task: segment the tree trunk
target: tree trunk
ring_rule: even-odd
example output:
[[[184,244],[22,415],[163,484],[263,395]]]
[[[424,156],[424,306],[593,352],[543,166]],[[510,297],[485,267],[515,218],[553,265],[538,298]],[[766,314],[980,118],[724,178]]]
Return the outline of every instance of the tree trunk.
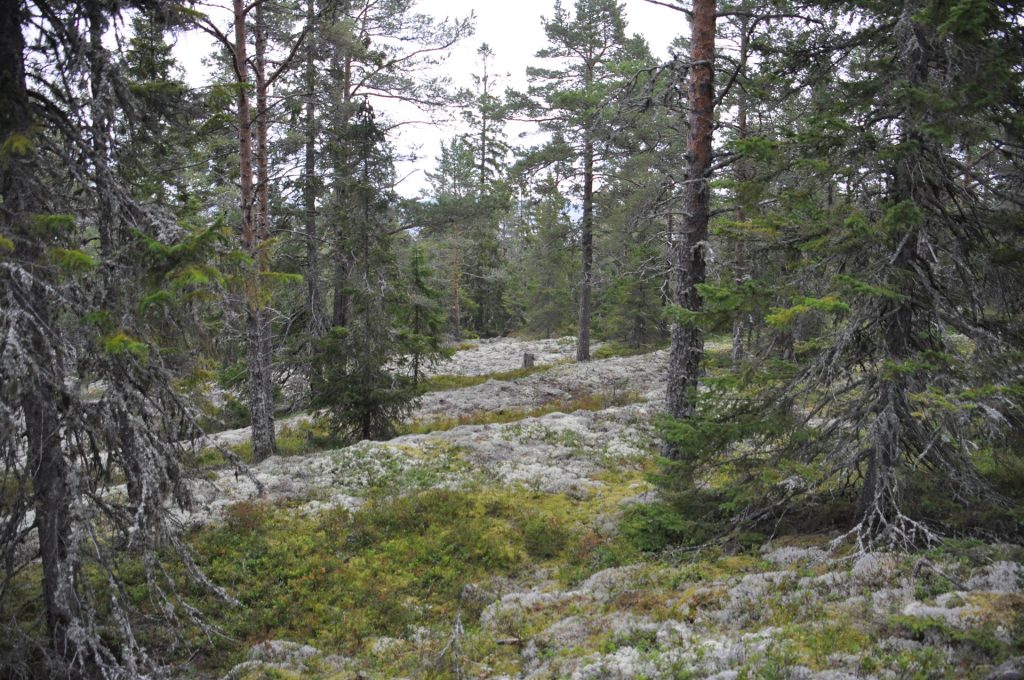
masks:
[[[593,245],[593,195],[594,173],[594,145],[588,130],[584,146],[584,168],[583,213],[581,224],[581,254],[582,274],[579,309],[577,352],[576,359],[581,362],[590,360],[590,333],[592,289]]]
[[[704,250],[708,232],[710,194],[709,177],[712,155],[713,117],[714,113],[713,66],[715,43],[715,0],[694,0],[691,24],[691,63],[689,76],[687,162],[683,192],[683,217],[674,236],[674,255],[673,270],[675,304],[688,311],[700,312],[702,302],[696,286],[705,281],[705,265]],[[692,416],[703,351],[703,336],[698,326],[691,322],[673,324],[668,372],[667,412],[676,419]]]
[[[484,195],[487,182],[487,168],[488,132],[488,120],[486,107],[481,107],[480,151],[479,184],[479,193],[481,197]],[[482,83],[482,93],[484,97],[488,97],[488,93],[489,82],[487,68],[487,63],[485,58],[484,65],[484,71]]]
[[[306,18],[307,42],[306,49],[305,82],[307,98],[305,110],[306,118],[305,161],[303,183],[303,193],[305,217],[306,257],[306,274],[308,317],[307,330],[311,339],[322,338],[326,331],[326,327],[320,281],[319,240],[317,226],[316,204],[317,192],[316,165],[316,107],[315,103],[316,73],[314,41],[312,35],[315,19],[315,0],[307,0]]]
[[[107,23],[101,6],[96,2],[90,2],[87,6],[89,25],[89,47],[91,140],[96,187],[97,205],[96,225],[98,230],[101,256],[103,256],[104,278],[108,283],[111,279],[114,262],[113,209],[109,178],[107,134],[109,123],[113,116],[105,88],[107,79],[105,72],[105,49],[102,43],[103,36],[107,29]],[[113,286],[107,285],[104,293],[109,294]]]
[[[264,242],[268,235],[268,173],[266,151],[266,90],[262,71],[265,47],[265,27],[261,26],[261,2],[257,2],[257,119],[259,187],[253,185],[252,119],[248,92],[244,86],[248,83],[246,9],[241,0],[234,0],[235,40],[235,68],[240,83],[238,105],[242,245],[253,262],[246,276],[245,290],[246,306],[246,333],[249,398],[254,463],[277,453],[274,431],[271,371],[270,315],[263,298],[261,275],[269,269]]]
[[[334,150],[332,157],[334,180],[334,200],[335,242],[334,249],[332,326],[343,327],[348,324],[349,317],[350,297],[347,291],[352,265],[349,249],[347,245],[346,220],[348,207],[346,204],[349,199],[347,188],[350,180],[349,151],[347,144],[342,141],[345,135],[349,123],[351,102],[352,60],[347,55],[342,62],[336,52],[332,57],[332,71],[338,74],[341,88],[341,106],[335,106],[332,121],[334,129]],[[347,7],[343,4],[340,11],[347,11]]]
[[[453,297],[451,314],[452,320],[452,332],[454,340],[458,341],[461,340],[462,321],[461,316],[461,261],[457,253],[456,255],[452,270],[452,293]]]
[[[43,334],[51,328],[52,315],[44,287],[36,281],[12,278],[9,284],[16,289],[34,318],[33,353],[45,362],[36,368],[45,376],[21,394],[20,405],[27,439],[25,464],[30,471],[42,575],[43,606],[50,651],[62,666],[70,666],[80,651],[72,634],[79,616],[74,588],[75,568],[74,554],[67,549],[72,540],[71,523],[72,488],[60,438],[59,394],[52,388],[61,375],[60,357],[52,355],[53,346]],[[14,135],[32,136],[34,128],[25,80],[24,59],[25,42],[21,30],[21,9],[19,0],[0,0],[0,141],[6,141]],[[37,237],[32,234],[26,222],[43,210],[35,181],[35,163],[31,153],[20,155],[12,151],[0,157],[0,221],[4,233],[15,236],[17,257],[30,269],[43,255]]]
[[[860,523],[858,533],[863,543],[871,543],[885,535],[891,543],[905,545],[914,543],[916,524],[901,514],[901,492],[897,472],[900,460],[908,450],[916,457],[933,444],[916,438],[917,424],[910,401],[913,377],[894,372],[881,380],[876,389],[877,398],[873,406],[874,419],[869,428],[870,440],[864,484],[858,504]],[[885,359],[897,363],[909,360],[920,347],[916,339],[913,304],[917,295],[914,271],[920,232],[919,225],[908,225],[908,232],[897,234],[886,283],[900,295],[883,303],[878,313],[883,334],[882,345]],[[911,202],[919,206],[929,203],[926,183],[921,174],[920,162],[930,144],[914,112],[908,112],[902,123],[902,154],[896,161],[893,174],[892,197],[896,202]],[[927,41],[915,16],[919,8],[917,2],[904,2],[903,13],[895,29],[900,43],[907,47],[901,52],[906,82],[911,88],[921,88],[927,79],[928,63],[922,47]]]
[[[740,362],[747,356],[745,343],[751,323],[750,313],[740,309],[733,320],[732,360],[735,364]],[[744,238],[741,234],[735,241],[734,281],[738,288],[751,276],[748,268]],[[740,140],[748,138],[748,101],[744,83],[739,81],[737,97],[737,135]],[[749,20],[744,16],[740,21],[740,51],[739,60],[740,76],[745,78],[749,49]],[[737,166],[736,175],[740,184],[752,180],[752,174],[748,162],[741,160]],[[737,222],[742,225],[746,223],[748,215],[741,187],[741,193],[737,215]]]
[[[67,464],[61,447],[59,421],[56,407],[57,395],[46,389],[29,396],[22,403],[28,443],[27,464],[32,473],[32,481],[43,583],[43,596],[47,629],[52,650],[60,662],[70,665],[77,652],[78,642],[73,637],[73,623],[80,619],[74,587],[76,567],[73,551],[67,550],[72,540],[71,512],[72,492]],[[38,314],[48,314],[48,305],[40,298],[35,308]]]

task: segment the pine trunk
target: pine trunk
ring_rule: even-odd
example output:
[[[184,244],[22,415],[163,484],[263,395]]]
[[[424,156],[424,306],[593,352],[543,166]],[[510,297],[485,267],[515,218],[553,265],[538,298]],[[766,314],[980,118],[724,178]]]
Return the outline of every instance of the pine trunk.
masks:
[[[244,86],[248,81],[246,9],[241,0],[234,0],[235,40],[235,67],[239,82],[238,107],[242,245],[254,262],[246,276],[245,292],[246,304],[246,340],[248,359],[249,400],[254,463],[263,460],[276,452],[274,432],[271,375],[270,314],[263,301],[261,275],[267,268],[267,254],[262,246],[267,234],[267,181],[265,88],[261,92],[262,76],[257,74],[257,97],[264,105],[257,107],[259,147],[257,162],[260,176],[258,188],[253,185],[253,159],[252,118],[248,93]],[[261,45],[265,50],[265,33],[261,40],[262,29],[258,25],[256,38],[258,71],[262,63]],[[259,2],[256,6],[259,17],[260,6]]]
[[[741,310],[734,317],[732,339],[732,359],[735,364],[743,361],[747,354],[746,342],[752,322],[749,311]],[[737,287],[742,286],[750,277],[744,238],[741,234],[735,241],[734,281]],[[737,137],[741,140],[748,138],[748,101],[744,83],[740,82],[737,96]],[[740,75],[744,78],[749,52],[749,20],[744,16],[740,21]],[[742,159],[737,165],[736,178],[741,183],[752,180],[752,173],[748,163]],[[740,225],[745,224],[749,217],[745,203],[741,194],[736,219]]]
[[[595,153],[593,142],[588,131],[584,147],[584,176],[583,213],[581,225],[581,243],[582,275],[579,310],[577,349],[576,360],[581,361],[590,361],[590,334],[592,295],[593,239],[593,215],[594,157]]]
[[[713,66],[715,43],[715,0],[693,0],[690,78],[688,97],[688,120],[687,161],[683,194],[683,216],[674,235],[673,271],[675,304],[687,311],[698,312],[703,304],[696,286],[705,281],[705,266],[704,249],[708,234],[710,193],[709,178],[712,156],[713,117],[714,113]],[[692,415],[703,351],[703,334],[695,323],[677,323],[672,326],[667,393],[667,411],[674,418],[686,418]]]
[[[307,331],[312,339],[321,338],[326,331],[322,294],[320,287],[319,239],[316,218],[317,181],[316,176],[316,107],[315,103],[316,73],[314,42],[312,35],[315,19],[315,0],[307,0],[306,17],[307,36],[305,74],[306,100],[305,159],[303,185],[306,249],[306,273],[308,317]]]

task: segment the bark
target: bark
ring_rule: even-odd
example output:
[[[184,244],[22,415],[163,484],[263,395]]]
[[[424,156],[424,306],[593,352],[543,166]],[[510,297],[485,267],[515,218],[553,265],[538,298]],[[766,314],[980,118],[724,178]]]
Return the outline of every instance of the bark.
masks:
[[[252,117],[248,92],[245,86],[249,83],[247,53],[246,9],[242,0],[234,0],[235,40],[235,67],[239,80],[238,107],[242,243],[245,251],[254,261],[247,274],[245,287],[246,309],[246,333],[249,397],[254,463],[275,454],[276,450],[274,431],[271,369],[270,314],[263,300],[261,274],[268,269],[264,242],[268,235],[267,213],[269,188],[266,149],[266,92],[263,81],[263,62],[265,46],[265,32],[257,25],[257,119],[259,187],[253,185]],[[259,25],[261,3],[256,4]]]
[[[93,158],[95,177],[97,204],[96,226],[99,234],[100,248],[104,265],[104,277],[108,285],[112,279],[114,262],[114,237],[113,230],[114,210],[109,172],[107,134],[113,115],[108,95],[104,90],[107,86],[105,49],[102,43],[103,36],[107,29],[107,22],[99,2],[89,2],[87,11],[89,22],[89,38],[90,92],[91,96],[90,109]],[[115,286],[105,285],[105,292],[109,294]]]
[[[479,193],[483,197],[487,181],[487,165],[488,141],[488,125],[489,121],[487,115],[486,106],[481,106],[480,153],[480,160]],[[489,94],[488,90],[489,82],[486,63],[485,61],[483,78],[482,92],[485,98]]]
[[[858,504],[859,525],[857,531],[863,545],[884,537],[891,543],[906,546],[917,542],[924,527],[903,515],[900,488],[897,472],[901,459],[909,447],[915,457],[929,445],[914,434],[918,429],[910,402],[910,378],[895,371],[896,375],[884,377],[878,385],[864,482]],[[915,339],[914,300],[916,296],[913,274],[921,227],[915,225],[906,233],[897,233],[887,282],[899,295],[883,304],[879,312],[884,358],[894,362],[906,361],[921,347]],[[909,201],[921,206],[928,203],[927,189],[921,176],[920,159],[929,142],[913,112],[908,112],[903,123],[902,140],[904,149],[918,149],[913,153],[905,151],[895,164],[892,197],[897,202]],[[920,88],[928,79],[928,67],[924,47],[927,41],[922,28],[914,16],[919,8],[913,0],[904,3],[903,14],[896,28],[898,42],[901,46],[903,76],[911,88]]]
[[[305,82],[307,98],[306,105],[306,121],[305,158],[303,191],[306,245],[306,272],[308,319],[307,331],[312,338],[321,338],[326,331],[322,294],[320,287],[319,239],[317,227],[316,200],[317,195],[316,162],[316,107],[315,103],[316,71],[314,41],[311,36],[315,19],[315,0],[307,0],[306,18],[308,35],[306,49]]]
[[[741,362],[746,356],[745,342],[752,325],[749,312],[740,310],[734,320],[733,326],[732,359],[735,364]],[[744,238],[741,236],[736,239],[735,250],[734,281],[738,287],[751,277],[748,268]],[[742,140],[748,138],[748,104],[747,93],[742,83],[738,83],[737,106],[737,137]],[[748,18],[744,17],[740,20],[740,75],[744,77],[749,51],[749,43]],[[737,178],[741,183],[752,179],[752,173],[748,163],[741,160],[737,167]],[[737,214],[737,222],[744,225],[749,217],[744,202],[741,198]]]
[[[22,404],[28,441],[27,464],[31,470],[42,577],[42,586],[46,623],[51,649],[59,663],[70,666],[77,651],[77,642],[72,636],[73,624],[80,619],[74,587],[75,575],[75,556],[67,549],[72,542],[71,505],[73,496],[67,462],[63,454],[59,433],[59,419],[56,407],[57,395],[45,385],[40,385],[38,390],[25,398]],[[39,294],[34,305],[37,312],[48,315],[47,306]],[[40,346],[42,357],[46,350]]]
[[[581,252],[582,274],[580,297],[576,361],[590,361],[590,326],[591,322],[593,251],[593,214],[594,158],[595,154],[594,145],[589,132],[587,132],[584,147],[584,167],[583,212],[581,226]]]
[[[673,275],[675,304],[688,311],[700,312],[702,302],[696,286],[705,281],[705,262],[704,251],[708,233],[710,195],[709,178],[712,156],[713,117],[714,113],[713,66],[715,43],[715,0],[694,0],[692,17],[691,62],[689,78],[687,160],[683,193],[683,215],[674,237]],[[692,323],[676,323],[672,325],[667,394],[667,412],[676,419],[692,416],[703,351],[703,335],[698,326]]]
[[[455,341],[461,340],[461,260],[457,246],[454,252],[454,259],[452,265],[451,281],[452,295],[452,305],[450,314],[452,327],[452,336]]]
[[[334,198],[335,210],[332,216],[336,224],[334,255],[332,324],[336,327],[347,326],[350,314],[350,296],[347,290],[352,267],[349,249],[346,245],[347,237],[345,221],[348,197],[347,184],[350,178],[348,147],[343,141],[349,123],[352,94],[352,58],[346,54],[342,60],[335,54],[332,58],[332,72],[339,74],[341,101],[340,105],[334,107],[333,123],[335,140],[335,150],[332,158],[334,181]],[[341,9],[346,10],[344,4]]]

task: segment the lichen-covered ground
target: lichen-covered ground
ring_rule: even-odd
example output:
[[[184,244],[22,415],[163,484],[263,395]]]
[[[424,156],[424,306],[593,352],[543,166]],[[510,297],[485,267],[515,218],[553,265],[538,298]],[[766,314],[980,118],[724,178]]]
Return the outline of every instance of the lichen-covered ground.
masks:
[[[665,352],[569,364],[574,345],[567,339],[532,343],[503,339],[479,342],[433,370],[434,376],[506,376],[426,395],[399,438],[297,456],[273,458],[253,468],[253,480],[216,467],[196,479],[196,512],[185,516],[200,562],[214,579],[230,588],[247,607],[230,610],[209,603],[208,613],[226,636],[203,642],[184,672],[195,677],[264,678],[943,678],[1013,678],[1024,654],[1024,550],[1020,546],[953,542],[924,555],[827,553],[830,535],[788,537],[746,552],[643,555],[622,538],[619,524],[626,507],[650,499],[656,444],[650,420],[664,397]],[[540,369],[512,378],[524,351],[535,353]],[[245,438],[243,430],[221,440],[235,444]]]

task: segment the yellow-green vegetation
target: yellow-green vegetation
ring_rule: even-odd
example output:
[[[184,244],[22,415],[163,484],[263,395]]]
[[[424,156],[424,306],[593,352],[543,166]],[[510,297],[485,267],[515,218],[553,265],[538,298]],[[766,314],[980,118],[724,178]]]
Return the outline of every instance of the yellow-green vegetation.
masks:
[[[280,505],[246,502],[232,507],[223,525],[197,533],[192,541],[204,570],[214,581],[225,586],[246,605],[232,610],[210,600],[204,608],[208,616],[236,643],[202,642],[201,665],[218,670],[241,660],[243,652],[254,642],[272,639],[296,640],[339,653],[371,657],[372,640],[381,637],[405,638],[419,627],[441,636],[460,614],[470,629],[488,600],[465,596],[469,584],[487,591],[493,579],[520,575],[542,564],[557,566],[580,578],[597,569],[636,555],[597,536],[588,524],[597,511],[616,499],[614,495],[582,501],[520,489],[460,491],[434,489],[399,497],[373,497],[358,511],[331,510],[316,517],[301,516]],[[502,659],[510,650],[492,643],[474,642],[474,653]],[[399,655],[388,663],[413,663]]]
[[[255,667],[246,678],[312,678],[336,680],[364,677],[457,678],[447,646],[457,619],[466,627],[460,642],[461,671],[472,677],[522,673],[523,646],[532,639],[557,676],[560,662],[570,669],[582,658],[630,647],[648,658],[661,658],[667,650],[650,623],[680,622],[699,636],[687,646],[699,657],[746,634],[758,641],[734,668],[742,678],[784,678],[796,664],[814,670],[836,669],[836,655],[851,655],[860,673],[892,671],[902,678],[981,678],[994,665],[1024,652],[1024,596],[1018,593],[966,592],[954,604],[970,609],[969,625],[957,626],[938,618],[888,614],[872,605],[870,586],[819,587],[800,583],[801,577],[850,577],[852,560],[798,561],[781,568],[755,549],[730,554],[730,546],[679,555],[642,556],[627,540],[595,530],[595,519],[612,515],[623,499],[637,492],[642,473],[605,472],[602,487],[584,499],[517,489],[428,490],[395,497],[378,491],[357,511],[334,510],[306,517],[285,504],[243,502],[230,510],[223,525],[196,532],[190,539],[203,569],[245,604],[233,609],[195,593],[200,609],[226,636],[208,639],[195,632],[190,668],[214,677],[243,660],[250,646],[266,640],[289,640],[355,659],[355,665],[339,671],[319,657],[294,673]],[[885,582],[895,584],[910,576],[921,557],[928,557],[958,580],[997,560],[1020,561],[1023,550],[1014,546],[990,546],[977,541],[953,541],[922,555],[891,556]],[[485,625],[480,614],[505,591],[529,588],[539,572],[557,578],[550,592],[565,594],[526,608],[495,609]],[[603,595],[571,596],[571,591],[600,569],[633,564]],[[39,616],[32,586],[39,573],[29,570],[13,582],[24,619]],[[736,596],[744,578],[781,572],[786,577],[767,581],[763,591],[747,600]],[[828,535],[777,537],[772,547],[823,548]],[[146,608],[140,565],[123,565],[128,591]],[[550,628],[573,617],[583,633],[563,643],[551,640]],[[681,661],[671,677],[705,677]],[[643,627],[609,627],[610,620],[648,622]],[[930,587],[915,597],[930,600],[948,588]],[[147,630],[154,647],[165,644],[160,631]],[[919,645],[886,646],[890,637]]]
[[[286,457],[304,455],[335,448],[342,443],[331,435],[327,428],[313,421],[301,421],[281,428],[276,437],[278,455]],[[228,462],[219,449],[210,447],[200,451],[191,463],[194,468],[218,467]],[[251,440],[225,447],[246,463],[252,463],[252,447]]]
[[[570,413],[580,410],[589,411],[598,411],[617,406],[622,406],[641,401],[641,397],[632,391],[612,394],[601,393],[582,396],[566,400],[554,400],[529,409],[506,409],[494,411],[478,411],[453,417],[442,417],[408,423],[398,427],[399,434],[424,434],[449,430],[464,425],[502,424],[515,422],[527,418],[534,418],[555,412]]]
[[[423,381],[422,386],[424,392],[442,391],[470,387],[484,383],[489,380],[510,381],[549,371],[557,366],[564,365],[571,362],[571,360],[563,360],[548,364],[538,365],[528,368],[523,368],[497,372],[481,375],[448,375],[444,374],[432,376]]]
[[[592,359],[598,360],[619,357],[627,357],[636,356],[667,348],[668,344],[667,342],[660,343],[655,345],[632,346],[621,342],[612,341],[603,343],[592,351]]]

